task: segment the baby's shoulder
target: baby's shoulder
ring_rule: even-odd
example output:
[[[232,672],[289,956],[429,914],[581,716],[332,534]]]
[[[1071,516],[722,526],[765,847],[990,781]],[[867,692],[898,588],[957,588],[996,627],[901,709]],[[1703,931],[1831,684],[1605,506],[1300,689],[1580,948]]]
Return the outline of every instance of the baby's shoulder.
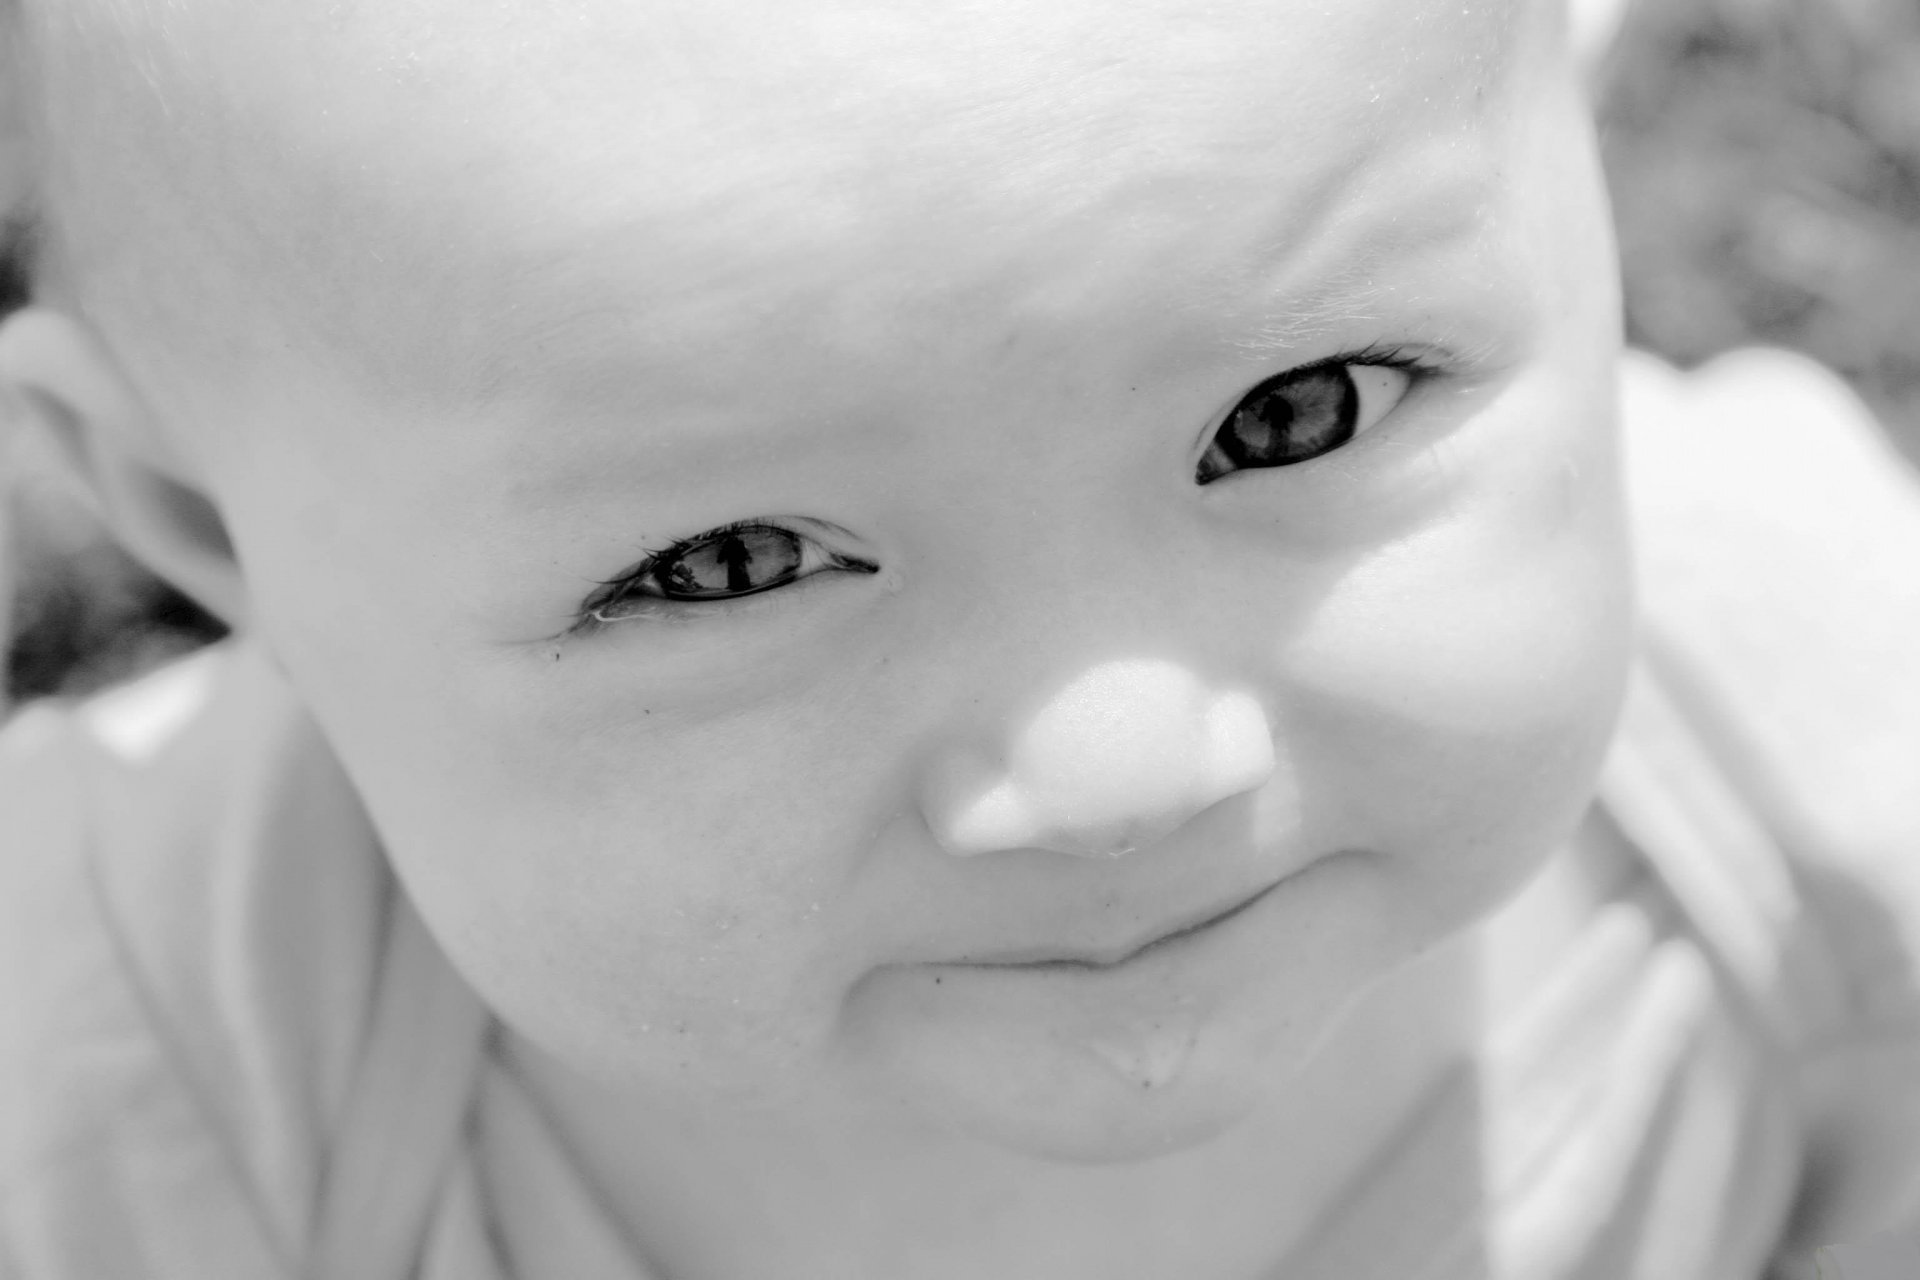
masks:
[[[1626,454],[1644,615],[1651,640],[1669,646],[1727,714],[1823,856],[1900,892],[1920,919],[1920,476],[1892,447],[1874,417],[1838,377],[1808,359],[1780,351],[1750,349],[1725,356],[1685,375],[1646,356],[1629,356],[1622,377]]]
[[[1838,377],[1810,360],[1781,351],[1753,350],[1727,355],[1686,375],[1645,356],[1629,356],[1622,376],[1626,455],[1647,647],[1690,694],[1688,710],[1740,792],[1788,853],[1808,907],[1851,978],[1852,997],[1839,1027],[1894,1032],[1920,1046],[1920,480],[1868,410]]]
[[[147,785],[142,768],[203,708],[221,660],[215,653],[183,661],[95,698],[77,703],[53,700],[30,704],[0,728],[0,1006],[12,1015],[0,1027],[0,1048],[31,1033],[21,1012],[71,995],[52,978],[60,974],[81,983],[102,955],[101,853],[104,845],[131,831],[151,836],[134,844],[159,846],[151,860],[162,868],[179,865],[172,839],[186,814],[163,815],[142,801],[158,798],[160,808],[191,806],[195,797],[181,787]]]
[[[10,1211],[87,1166],[83,1152],[112,1150],[108,1119],[138,1105],[123,1073],[81,1070],[75,1064],[112,1060],[117,1070],[140,1056],[128,1050],[142,1039],[141,1003],[126,973],[122,931],[114,927],[103,900],[99,855],[124,799],[120,778],[128,753],[152,744],[169,708],[177,714],[188,683],[205,665],[198,665],[144,680],[90,703],[41,702],[27,706],[0,729],[0,1008],[7,1014],[0,1022],[0,1199]]]
[[[316,1117],[313,1133],[325,1133],[354,1078],[383,946],[390,883],[363,811],[293,695],[258,651],[228,643],[84,703],[30,705],[0,731],[0,1010],[0,1242],[20,1230],[44,1250],[94,1249],[77,1274],[190,1274],[148,1256],[102,1266],[97,1249],[139,1250],[219,1233],[241,1274],[265,1274],[271,1239],[297,1238],[318,1147],[287,1116]],[[167,1178],[126,1180],[126,1168],[163,1168]],[[273,1217],[264,1236],[253,1209]]]
[[[1684,375],[1646,356],[1629,356],[1622,373],[1626,453],[1648,655],[1730,782],[1787,856],[1799,908],[1780,921],[1811,944],[1800,956],[1826,956],[1840,964],[1834,1007],[1810,1008],[1796,1076],[1809,1135],[1808,1199],[1795,1211],[1804,1245],[1854,1239],[1920,1220],[1920,1101],[1911,1084],[1920,1066],[1920,479],[1842,380],[1808,359],[1778,351],[1742,351]]]

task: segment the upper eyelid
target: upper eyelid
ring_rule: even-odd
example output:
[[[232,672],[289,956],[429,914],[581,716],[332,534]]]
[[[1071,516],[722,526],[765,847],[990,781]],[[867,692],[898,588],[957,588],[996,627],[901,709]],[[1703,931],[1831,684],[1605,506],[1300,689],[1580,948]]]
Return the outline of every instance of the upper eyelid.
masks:
[[[694,535],[676,540],[666,546],[646,553],[643,558],[613,578],[595,583],[598,589],[605,590],[627,587],[644,578],[659,566],[709,539],[755,529],[786,529],[803,537],[808,537],[804,530],[789,529],[774,518],[763,517],[730,522],[710,528]]]
[[[1442,350],[1413,344],[1379,343],[1356,350],[1344,352],[1285,369],[1270,377],[1277,377],[1324,368],[1352,365],[1382,366],[1398,368],[1415,373],[1439,373],[1452,367],[1454,359],[1451,354]]]
[[[1432,339],[1379,340],[1283,366],[1269,354],[1260,359],[1271,371],[1259,381],[1307,370],[1349,364],[1384,364],[1423,374],[1463,373],[1497,361],[1498,344],[1483,340],[1460,342],[1437,337]]]
[[[1407,394],[1427,379],[1445,377],[1461,370],[1469,358],[1445,348],[1424,344],[1382,342],[1288,366],[1260,377],[1238,390],[1209,417],[1194,447],[1196,457],[1204,452],[1236,406],[1257,388],[1294,376],[1323,369],[1354,365],[1371,365],[1397,368],[1408,374],[1411,381]]]
[[[1463,372],[1470,357],[1457,355],[1449,350],[1421,344],[1380,343],[1288,366],[1257,378],[1244,386],[1211,417],[1208,437],[1240,401],[1257,388],[1294,376],[1326,369],[1354,365],[1381,366],[1399,369],[1409,375],[1413,385]]]

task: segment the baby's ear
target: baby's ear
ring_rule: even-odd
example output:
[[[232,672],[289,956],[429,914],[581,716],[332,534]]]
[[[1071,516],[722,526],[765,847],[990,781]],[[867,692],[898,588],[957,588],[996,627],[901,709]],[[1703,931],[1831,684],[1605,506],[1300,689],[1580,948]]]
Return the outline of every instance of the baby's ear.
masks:
[[[197,476],[173,448],[103,342],[84,322],[49,307],[31,306],[0,321],[0,401],[12,401],[29,427],[45,430],[123,547],[233,628],[244,622],[246,596],[238,562],[217,508]]]

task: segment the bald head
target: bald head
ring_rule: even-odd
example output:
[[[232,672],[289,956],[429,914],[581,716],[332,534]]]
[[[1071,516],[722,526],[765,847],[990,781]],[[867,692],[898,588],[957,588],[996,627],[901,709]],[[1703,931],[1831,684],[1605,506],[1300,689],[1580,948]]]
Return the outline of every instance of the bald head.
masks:
[[[448,0],[318,6],[285,0],[95,1],[28,4],[47,138],[45,203],[85,304],[138,364],[142,333],[165,333],[174,347],[152,373],[298,348],[329,351],[376,381],[496,379],[547,328],[593,312],[616,324],[618,343],[685,348],[750,309],[783,311],[817,329],[821,307],[902,306],[960,246],[982,285],[1085,242],[1088,222],[1172,223],[1280,184],[1294,193],[1291,223],[1237,229],[1244,237],[1300,235],[1320,203],[1381,153],[1469,137],[1487,114],[1508,110],[1516,74],[1553,62],[1554,4],[1386,0],[1334,6],[1289,2],[1026,5],[1002,0],[892,10],[817,0],[804,3],[467,5]],[[994,232],[1019,227],[1018,248]]]

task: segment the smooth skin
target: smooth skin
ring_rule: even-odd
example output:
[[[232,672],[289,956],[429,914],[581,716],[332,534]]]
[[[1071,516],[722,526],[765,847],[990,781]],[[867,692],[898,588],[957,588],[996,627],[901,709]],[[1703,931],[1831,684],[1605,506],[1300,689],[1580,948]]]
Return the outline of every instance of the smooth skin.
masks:
[[[503,1020],[510,1053],[633,1235],[670,1277],[1248,1276],[1276,1264],[1449,1057],[1479,1036],[1474,931],[1561,849],[1589,798],[1628,660],[1629,591],[1611,421],[1617,322],[1609,236],[1584,106],[1555,7],[1544,3],[979,3],[898,10],[825,0],[655,6],[197,0],[153,6],[28,4],[42,201],[52,230],[45,301],[0,331],[0,373],[67,443],[130,544],[264,643],[294,683],[359,788],[407,890],[454,963]],[[1213,430],[1249,387],[1286,369],[1368,352],[1412,361],[1350,444],[1303,464],[1195,479]],[[737,600],[648,605],[582,626],[593,593],[666,545],[739,520],[795,530],[851,563]],[[1141,951],[1261,895],[1226,923]]]

